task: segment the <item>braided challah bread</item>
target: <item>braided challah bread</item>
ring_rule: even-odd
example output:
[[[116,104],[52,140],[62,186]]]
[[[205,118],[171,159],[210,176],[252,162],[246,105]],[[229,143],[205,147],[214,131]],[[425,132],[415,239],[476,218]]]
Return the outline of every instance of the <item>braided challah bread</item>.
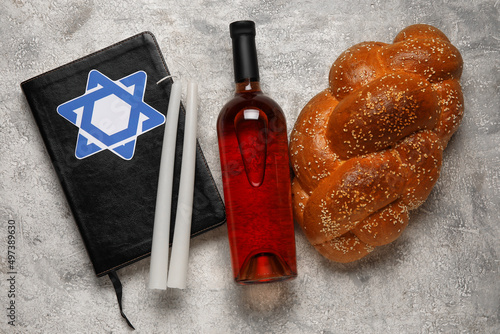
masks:
[[[459,82],[463,64],[461,55],[441,31],[431,26],[419,24],[407,27],[398,34],[392,44],[366,42],[355,45],[340,55],[331,67],[328,88],[317,95],[304,107],[291,134],[290,153],[295,176],[292,185],[294,216],[312,245],[325,257],[338,262],[350,262],[364,257],[376,247],[392,242],[400,235],[408,223],[409,211],[418,207],[426,200],[439,176],[443,150],[460,123],[463,113],[463,98]]]

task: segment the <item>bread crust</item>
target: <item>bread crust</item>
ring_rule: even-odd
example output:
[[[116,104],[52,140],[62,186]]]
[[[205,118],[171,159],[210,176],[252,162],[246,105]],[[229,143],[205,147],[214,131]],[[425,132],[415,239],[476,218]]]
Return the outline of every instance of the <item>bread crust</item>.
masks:
[[[311,243],[323,256],[338,262],[351,262],[366,256],[376,247],[392,242],[400,236],[409,222],[409,211],[418,207],[426,200],[439,176],[442,160],[442,153],[452,135],[457,129],[463,116],[463,97],[459,81],[464,63],[459,52],[442,32],[434,27],[420,24],[405,28],[397,35],[392,44],[373,42],[360,43],[346,50],[332,65],[329,75],[329,87],[312,98],[299,115],[291,134],[290,155],[295,176],[292,187],[294,217]]]

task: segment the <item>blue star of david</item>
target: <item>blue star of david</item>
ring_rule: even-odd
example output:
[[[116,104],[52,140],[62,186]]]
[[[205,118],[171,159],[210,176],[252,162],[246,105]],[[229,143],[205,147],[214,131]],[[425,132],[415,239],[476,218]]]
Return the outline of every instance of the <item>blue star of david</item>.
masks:
[[[139,71],[117,81],[113,81],[97,70],[90,70],[88,77],[85,94],[59,105],[56,112],[79,128],[75,152],[77,158],[82,159],[106,149],[126,160],[132,159],[135,151],[137,137],[142,134],[165,123],[165,116],[144,102],[144,97],[147,75],[144,71]]]

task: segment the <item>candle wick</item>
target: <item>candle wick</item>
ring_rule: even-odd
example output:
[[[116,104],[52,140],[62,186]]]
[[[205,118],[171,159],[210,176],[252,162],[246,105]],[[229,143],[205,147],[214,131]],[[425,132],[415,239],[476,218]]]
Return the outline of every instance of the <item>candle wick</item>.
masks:
[[[167,76],[166,76],[162,78],[158,81],[157,82],[156,84],[158,85],[164,81],[170,78],[176,78],[177,80],[178,76],[174,75],[169,75]]]

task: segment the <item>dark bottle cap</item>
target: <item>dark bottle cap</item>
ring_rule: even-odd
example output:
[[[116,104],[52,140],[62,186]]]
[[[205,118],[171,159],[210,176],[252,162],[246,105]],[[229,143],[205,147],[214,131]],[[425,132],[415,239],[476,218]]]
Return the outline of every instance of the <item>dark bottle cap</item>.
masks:
[[[237,21],[230,24],[230,35],[232,39],[233,51],[233,58],[235,82],[242,82],[248,79],[251,81],[259,81],[259,74],[257,56],[255,41],[256,30],[255,29],[255,23],[252,21]]]

